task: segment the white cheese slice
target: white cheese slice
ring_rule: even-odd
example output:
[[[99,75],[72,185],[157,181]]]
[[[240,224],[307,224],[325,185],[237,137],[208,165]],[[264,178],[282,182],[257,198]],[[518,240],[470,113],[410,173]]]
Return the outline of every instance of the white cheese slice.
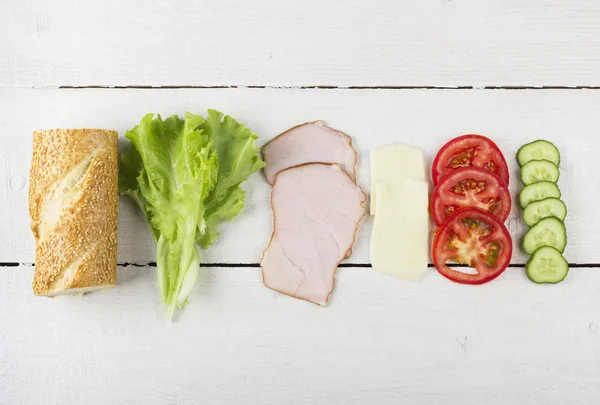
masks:
[[[391,187],[395,184],[402,185],[403,179],[409,179],[425,181],[425,171],[422,151],[419,147],[402,143],[397,143],[379,147],[372,150],[370,154],[371,166],[371,189],[370,214],[375,215],[377,203],[377,197],[376,184],[381,182],[388,183]]]
[[[370,252],[372,267],[379,271],[409,281],[419,281],[427,269],[428,257],[429,226],[428,207],[428,183],[421,180],[406,179],[400,182],[376,183],[375,188],[377,195],[376,204],[376,212],[370,244]]]

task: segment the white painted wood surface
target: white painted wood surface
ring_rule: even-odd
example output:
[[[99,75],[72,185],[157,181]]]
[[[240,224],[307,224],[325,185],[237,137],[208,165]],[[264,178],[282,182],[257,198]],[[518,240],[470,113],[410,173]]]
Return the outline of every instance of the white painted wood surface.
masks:
[[[378,1],[260,1],[144,1],[35,0],[0,3],[0,358],[0,404],[349,404],[592,404],[600,398],[600,268],[600,233],[600,184],[597,156],[600,146],[600,89],[582,90],[299,89],[243,88],[247,86],[287,87],[310,86],[358,87],[465,86],[600,86],[600,2],[552,0],[486,2],[474,0]],[[474,287],[452,284],[430,269],[420,284],[406,283],[364,268],[341,268],[330,304],[326,309],[285,297],[263,287],[259,268],[206,267],[185,311],[175,324],[163,321],[153,267],[118,267],[118,287],[79,298],[42,299],[31,296],[34,250],[27,214],[27,188],[32,129],[55,127],[100,127],[117,129],[121,135],[149,111],[167,114],[216,108],[234,116],[260,135],[260,144],[299,122],[320,119],[352,135],[360,154],[358,182],[369,191],[369,149],[396,140],[421,145],[429,162],[445,140],[466,132],[482,132],[497,141],[511,165],[513,198],[519,187],[514,155],[523,142],[542,137],[557,143],[562,153],[560,186],[569,209],[567,259],[579,265],[560,286],[541,286],[528,282],[521,268],[511,268],[489,285]],[[222,227],[223,237],[203,255],[203,263],[256,263],[270,235],[269,188],[258,174],[245,184],[249,195],[243,215]],[[120,206],[119,262],[143,264],[154,260],[154,246],[142,219],[128,200]],[[363,222],[350,263],[368,264],[369,218]],[[209,87],[189,89],[51,89],[47,86],[186,86]],[[526,260],[517,245],[524,229],[515,209],[507,222],[515,241],[514,265]],[[242,86],[234,89],[217,89],[213,86]],[[30,265],[6,267],[16,262]]]
[[[35,403],[46,397],[53,403],[126,403],[137,399],[146,403],[283,403],[363,403],[371,401],[394,404],[400,399],[419,404],[456,403],[466,396],[488,404],[535,400],[557,403],[570,399],[576,403],[600,395],[598,358],[600,347],[599,317],[600,270],[573,268],[566,282],[556,287],[532,285],[517,267],[487,286],[471,288],[448,282],[431,269],[421,284],[404,283],[365,268],[341,269],[330,308],[322,309],[278,295],[264,287],[257,268],[207,268],[182,318],[173,326],[163,322],[156,294],[155,268],[119,268],[119,287],[83,298],[47,300],[31,297],[31,267],[0,269],[2,342],[0,383],[11,403]],[[512,165],[512,192],[519,188],[513,156],[521,143],[542,136],[557,143],[563,153],[561,187],[570,210],[568,258],[571,262],[598,263],[598,198],[598,180],[592,163],[599,148],[600,92],[565,90],[403,90],[188,89],[166,90],[46,90],[0,89],[0,149],[4,163],[0,257],[5,261],[33,262],[33,240],[28,229],[26,183],[32,129],[59,126],[98,126],[118,129],[121,134],[147,111],[171,113],[215,107],[234,115],[262,136],[261,143],[296,123],[320,118],[352,135],[360,152],[359,182],[368,189],[368,150],[375,145],[398,140],[414,142],[423,148],[429,162],[443,141],[462,132],[482,132],[496,139]],[[223,227],[223,237],[204,255],[204,262],[256,263],[268,239],[271,223],[268,202],[269,188],[259,174],[246,184],[250,197],[244,215]],[[153,243],[142,219],[126,200],[121,204],[119,261],[142,263],[154,260]],[[368,263],[369,219],[363,224],[351,262]],[[523,228],[514,211],[508,225],[517,241]],[[524,255],[516,252],[513,263],[523,263]]]
[[[559,287],[534,285],[525,278],[521,269],[509,269],[498,281],[475,288],[453,284],[431,273],[419,284],[401,282],[367,269],[341,269],[331,305],[324,309],[302,301],[287,299],[263,287],[258,269],[208,269],[190,298],[191,302],[178,323],[170,324],[162,321],[153,269],[135,268],[119,269],[119,287],[82,298],[41,299],[33,297],[29,291],[32,267],[2,269],[0,304],[0,360],[0,396],[5,404],[220,404],[541,404],[590,404],[600,396],[600,329],[600,314],[597,300],[600,296],[597,269],[579,269]]]
[[[321,119],[353,136],[353,142],[359,153],[358,180],[365,191],[369,191],[369,150],[377,145],[399,141],[413,143],[423,148],[428,165],[437,151],[447,140],[464,133],[483,133],[497,141],[511,166],[514,208],[507,224],[514,238],[514,263],[525,263],[526,257],[520,248],[520,239],[526,228],[520,219],[517,200],[520,185],[515,156],[520,145],[541,137],[556,142],[562,153],[560,186],[570,213],[566,221],[569,241],[566,257],[571,263],[600,263],[600,252],[596,247],[599,239],[590,237],[600,229],[600,199],[584,197],[600,189],[600,179],[593,167],[600,145],[600,91],[561,90],[317,90],[279,89],[178,89],[174,90],[66,89],[43,90],[21,89],[0,89],[0,149],[5,165],[7,183],[0,198],[6,208],[1,213],[0,239],[10,241],[0,246],[0,255],[3,261],[34,262],[33,238],[28,228],[27,191],[22,179],[27,179],[31,152],[31,134],[34,129],[57,127],[99,127],[118,130],[121,136],[149,111],[166,114],[182,113],[187,109],[194,112],[204,112],[210,107],[219,109],[237,118],[261,136],[260,145],[298,123]],[[256,173],[245,185],[249,195],[246,209],[234,222],[222,224],[223,236],[203,256],[203,262],[257,263],[270,237],[272,220],[269,203],[270,188],[261,175]],[[123,199],[121,205],[119,262],[147,263],[155,260],[154,243],[143,219],[129,200]],[[372,221],[367,216],[363,222],[350,263],[369,263],[368,244]]]
[[[545,86],[600,86],[600,5],[597,0],[512,0],[492,1],[470,0],[373,1],[359,0],[295,0],[291,1],[265,0],[254,2],[239,0],[168,1],[120,0],[35,0],[31,1],[4,1],[0,8],[0,85],[11,86],[163,85],[372,86],[478,86],[482,85]]]

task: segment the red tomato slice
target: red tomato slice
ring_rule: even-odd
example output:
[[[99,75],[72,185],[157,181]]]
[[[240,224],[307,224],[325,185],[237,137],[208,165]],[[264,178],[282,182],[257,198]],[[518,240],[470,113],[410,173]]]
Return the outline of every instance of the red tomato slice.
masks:
[[[480,135],[470,134],[457,137],[446,143],[439,151],[434,160],[432,168],[432,178],[434,185],[437,185],[443,176],[455,169],[467,166],[474,166],[486,169],[498,175],[504,182],[507,186],[509,183],[509,173],[506,161],[502,153],[496,144],[488,138]]]
[[[461,210],[448,219],[436,230],[432,247],[432,255],[434,264],[439,273],[453,281],[464,284],[483,284],[496,278],[507,268],[512,256],[512,240],[506,227],[495,217],[489,213],[479,209],[474,208]],[[474,267],[476,273],[474,274],[451,269],[446,263],[449,261]]]
[[[508,189],[502,180],[496,175],[487,170],[471,166],[457,169],[450,172],[442,178],[433,191],[431,203],[431,213],[436,224],[441,226],[445,219],[461,209],[472,208],[479,208],[494,215],[502,222],[506,220],[510,212],[511,206],[511,197]]]

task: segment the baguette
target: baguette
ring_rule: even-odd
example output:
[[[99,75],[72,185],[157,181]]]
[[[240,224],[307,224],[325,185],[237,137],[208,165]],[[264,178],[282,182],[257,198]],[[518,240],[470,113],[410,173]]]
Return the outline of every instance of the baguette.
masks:
[[[82,293],[116,285],[117,220],[118,210],[118,160],[117,143],[118,135],[116,131],[96,129],[55,129],[33,132],[33,152],[29,188],[29,209],[32,229],[36,243],[36,260],[33,289],[35,295],[50,296],[73,293]]]

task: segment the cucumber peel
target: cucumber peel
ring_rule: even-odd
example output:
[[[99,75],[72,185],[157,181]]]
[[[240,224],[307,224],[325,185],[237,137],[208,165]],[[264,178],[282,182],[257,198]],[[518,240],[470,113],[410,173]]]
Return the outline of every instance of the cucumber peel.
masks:
[[[519,200],[521,208],[526,208],[531,202],[538,201],[551,197],[556,198],[561,198],[561,193],[558,187],[555,183],[548,181],[542,181],[540,182],[534,183],[526,186],[522,189],[519,196]]]
[[[523,212],[523,218],[525,223],[530,227],[534,225],[543,218],[551,217],[555,217],[563,221],[565,220],[567,213],[567,209],[563,201],[557,198],[550,197],[539,201],[534,201],[527,205]]]
[[[569,265],[562,254],[567,244],[566,228],[563,222],[567,214],[567,209],[564,202],[560,200],[561,194],[560,190],[556,184],[560,175],[558,167],[560,163],[560,153],[557,147],[550,142],[543,140],[537,140],[521,147],[517,153],[517,160],[521,169],[520,178],[525,187],[520,191],[519,202],[523,212],[523,220],[530,228],[523,237],[523,250],[531,256],[525,266],[526,275],[532,282],[540,284],[544,283],[555,284],[564,280],[569,270]]]
[[[553,163],[558,167],[560,164],[560,153],[557,147],[549,141],[543,140],[537,140],[522,146],[517,153],[517,159],[519,166],[523,166],[530,161],[535,160],[547,160]]]
[[[566,230],[563,222],[557,218],[553,217],[549,217],[542,219],[528,230],[523,240],[523,248],[525,252],[531,255],[534,251],[543,246],[550,246],[555,248],[562,253],[566,246],[567,241]]]
[[[537,249],[532,255],[526,264],[526,275],[532,282],[540,284],[545,283],[555,284],[564,280],[568,273],[569,269],[568,263],[561,253],[561,252],[554,248],[549,246],[544,246]]]
[[[525,186],[542,181],[549,181],[555,183],[559,180],[559,172],[558,168],[554,163],[547,160],[532,160],[521,167],[521,181]]]

